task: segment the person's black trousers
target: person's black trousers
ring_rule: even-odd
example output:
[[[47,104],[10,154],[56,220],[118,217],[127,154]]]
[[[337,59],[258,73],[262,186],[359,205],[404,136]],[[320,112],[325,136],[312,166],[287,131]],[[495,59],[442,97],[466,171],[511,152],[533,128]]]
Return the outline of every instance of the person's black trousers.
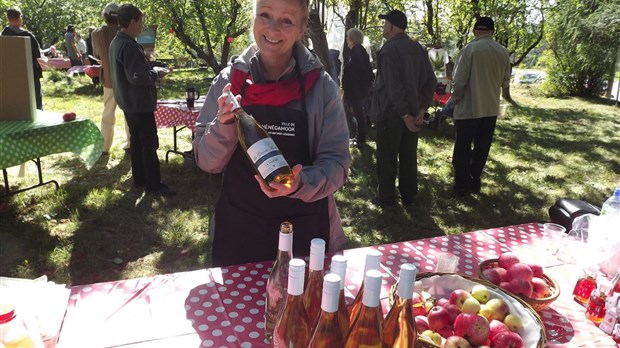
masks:
[[[146,190],[155,191],[161,187],[160,164],[157,154],[157,150],[159,146],[157,130],[154,116],[154,112],[134,113],[124,112],[125,116],[130,132],[130,141],[131,145],[130,149],[133,183],[136,186],[145,186]]]
[[[34,79],[35,101],[36,99],[36,108],[43,111],[42,98],[41,83],[40,78],[36,77]]]
[[[411,204],[418,192],[417,153],[418,137],[418,133],[414,133],[408,130],[404,122],[400,117],[393,115],[394,116],[384,121],[377,122],[376,126],[377,130],[377,138],[376,142],[377,148],[376,154],[378,181],[378,197],[379,203],[389,205],[396,204],[395,180],[398,176],[398,188],[404,205]]]
[[[479,191],[481,187],[481,176],[486,163],[492,142],[497,119],[497,116],[474,119],[462,120],[455,120],[455,142],[452,162],[455,174],[455,184],[454,188],[457,192],[472,191]]]
[[[349,120],[349,124],[350,130],[351,135],[355,134],[357,144],[360,145],[364,144],[366,141],[366,118],[363,106],[365,101],[364,99],[344,99],[347,106],[347,115]],[[353,117],[356,120],[353,123]]]

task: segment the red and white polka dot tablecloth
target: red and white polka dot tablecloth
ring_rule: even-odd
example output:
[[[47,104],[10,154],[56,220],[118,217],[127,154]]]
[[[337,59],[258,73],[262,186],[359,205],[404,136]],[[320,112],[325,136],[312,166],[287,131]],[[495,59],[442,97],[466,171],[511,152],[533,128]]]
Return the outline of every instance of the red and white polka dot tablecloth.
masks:
[[[264,340],[264,290],[272,261],[220,268],[72,287],[71,294],[57,347],[259,347],[270,347]],[[439,254],[446,252],[459,255],[458,273],[476,276],[479,262],[487,258],[494,258],[503,252],[512,250],[525,260],[547,260],[538,245],[542,239],[540,224],[527,224],[479,231],[453,236],[446,236],[347,250],[342,253],[347,257],[346,299],[349,306],[360,287],[366,252],[370,247],[382,252],[381,269],[383,276],[381,299],[386,314],[390,286],[396,282],[400,263],[414,263],[419,271],[434,272]],[[572,287],[579,274],[574,266],[550,261],[545,271],[560,283],[561,297],[540,314],[548,339],[547,347],[615,347],[612,340],[584,317],[584,309],[572,300]],[[325,271],[329,270],[330,255],[325,261]]]
[[[185,100],[162,102],[158,102],[156,111],[155,112],[155,117],[157,128],[168,128],[181,126],[185,126],[194,132],[196,120],[203,105],[204,99],[200,100],[196,100],[194,105],[191,109],[187,107]]]

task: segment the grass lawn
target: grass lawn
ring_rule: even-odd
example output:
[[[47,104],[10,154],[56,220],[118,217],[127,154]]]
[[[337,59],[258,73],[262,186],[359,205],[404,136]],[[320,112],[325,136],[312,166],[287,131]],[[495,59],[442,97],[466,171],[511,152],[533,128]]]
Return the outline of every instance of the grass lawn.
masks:
[[[600,205],[620,183],[620,125],[617,108],[600,100],[543,98],[535,86],[522,87],[514,85],[512,92],[520,107],[510,108],[504,118],[499,119],[494,142],[484,175],[482,194],[458,199],[452,192],[452,171],[451,162],[454,131],[450,120],[437,131],[424,129],[421,134],[418,154],[420,191],[413,206],[405,210],[400,206],[382,210],[370,203],[376,192],[374,133],[370,130],[370,147],[363,150],[352,148],[353,162],[348,182],[336,194],[343,225],[353,247],[421,238],[548,219],[547,209],[558,199],[564,197],[581,199]],[[170,163],[163,162],[165,151],[172,147],[172,129],[159,129],[162,179],[179,192],[175,198],[158,199],[132,192],[130,162],[120,147],[124,141],[122,112],[118,109],[115,140],[109,157],[100,159],[89,171],[75,154],[66,153],[43,157],[44,179],[55,179],[62,185],[57,192],[49,185],[0,200],[6,205],[0,213],[0,276],[31,278],[46,274],[50,280],[74,285],[196,269],[210,265],[210,243],[207,230],[219,192],[221,181],[219,176],[205,173],[176,155],[171,155]],[[45,110],[63,112],[73,111],[99,125],[102,109],[102,91],[86,77],[65,78],[60,72],[46,72],[43,84]],[[159,87],[159,98],[184,98],[185,87],[192,85],[205,95],[211,82],[206,70],[174,71]],[[35,166],[27,163],[25,177],[17,177],[15,169],[10,170],[10,185],[22,187],[37,182]],[[189,130],[184,130],[179,135],[181,151],[191,149]]]

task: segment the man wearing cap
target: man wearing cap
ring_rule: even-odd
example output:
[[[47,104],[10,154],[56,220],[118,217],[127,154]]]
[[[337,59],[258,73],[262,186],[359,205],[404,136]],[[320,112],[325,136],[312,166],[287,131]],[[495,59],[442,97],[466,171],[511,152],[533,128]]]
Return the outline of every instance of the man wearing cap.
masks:
[[[4,28],[1,35],[6,36],[16,36],[29,37],[30,39],[31,50],[33,71],[36,108],[42,110],[42,101],[41,84],[40,80],[42,77],[42,69],[38,61],[41,56],[41,48],[39,43],[33,34],[29,31],[23,28],[22,29],[23,21],[22,14],[20,8],[16,7],[11,7],[6,11],[9,25]]]
[[[383,207],[396,205],[396,189],[395,181],[398,173],[399,183],[398,187],[403,206],[410,206],[418,192],[417,177],[417,154],[418,134],[424,121],[424,114],[432,102],[433,93],[437,82],[426,50],[417,42],[412,40],[405,32],[407,25],[407,17],[402,11],[394,10],[386,15],[380,15],[379,18],[384,19],[383,37],[387,40],[377,54],[377,77],[375,81],[371,113],[377,126],[377,155],[378,196],[373,202]]]
[[[106,24],[96,30],[91,34],[93,49],[93,54],[100,62],[101,67],[100,72],[100,81],[103,86],[103,99],[104,105],[101,123],[101,132],[104,138],[103,152],[105,154],[109,153],[114,137],[114,130],[116,118],[115,115],[117,104],[114,99],[112,87],[112,81],[110,73],[110,67],[108,55],[109,50],[109,46],[119,29],[117,18],[118,14],[118,5],[114,3],[108,3],[105,7],[102,13],[103,18]],[[130,137],[128,125],[125,124],[126,141],[123,150],[128,151],[130,147]]]
[[[465,196],[472,193],[479,193],[481,189],[481,175],[486,163],[493,138],[499,107],[501,90],[509,86],[511,68],[508,51],[493,39],[494,29],[494,21],[489,17],[479,17],[475,23],[473,31],[475,39],[464,47],[460,52],[455,65],[452,96],[456,103],[453,114],[455,126],[455,142],[452,162],[455,174],[455,184],[453,188],[458,196]]]

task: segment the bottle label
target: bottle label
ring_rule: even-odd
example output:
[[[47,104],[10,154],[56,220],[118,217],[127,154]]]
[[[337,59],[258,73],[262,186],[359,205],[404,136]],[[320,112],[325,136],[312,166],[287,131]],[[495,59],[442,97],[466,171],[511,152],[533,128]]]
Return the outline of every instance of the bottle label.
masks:
[[[247,153],[257,168],[263,179],[267,178],[272,172],[280,168],[289,166],[274,142],[272,138],[264,138],[255,143],[247,149]]]

